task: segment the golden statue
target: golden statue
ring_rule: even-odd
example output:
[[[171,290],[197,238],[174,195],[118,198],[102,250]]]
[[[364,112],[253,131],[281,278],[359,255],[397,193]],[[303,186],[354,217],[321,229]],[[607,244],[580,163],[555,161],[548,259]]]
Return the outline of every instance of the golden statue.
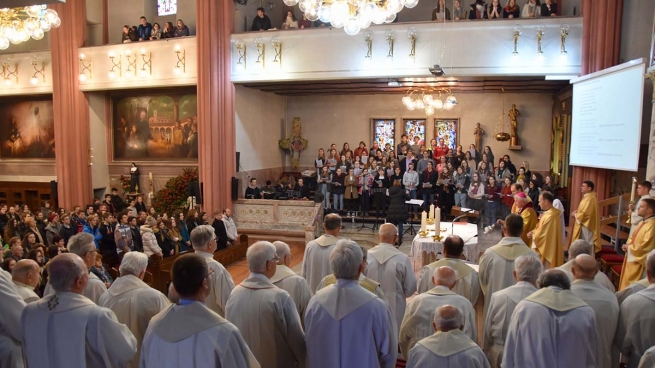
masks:
[[[512,103],[512,106],[508,113],[510,119],[511,127],[511,140],[510,145],[513,146],[519,146],[520,142],[517,131],[518,129],[518,123],[517,119],[520,114],[519,110],[516,109],[516,105]]]
[[[477,152],[481,153],[483,151],[482,146],[482,137],[485,133],[484,129],[482,128],[480,123],[478,121],[476,128],[474,129],[475,143]]]
[[[293,122],[293,126],[291,136],[287,139],[279,140],[279,146],[281,149],[290,151],[292,167],[295,169],[297,169],[299,165],[299,157],[301,151],[307,148],[308,141],[302,137],[302,131],[301,122],[299,117],[294,117]]]

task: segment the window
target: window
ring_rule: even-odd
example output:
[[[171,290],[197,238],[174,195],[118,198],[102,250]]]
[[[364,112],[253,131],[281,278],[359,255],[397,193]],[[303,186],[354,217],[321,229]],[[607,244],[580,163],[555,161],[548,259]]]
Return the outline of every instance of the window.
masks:
[[[173,15],[177,13],[177,0],[157,0],[158,8],[158,15],[161,16],[169,15]]]

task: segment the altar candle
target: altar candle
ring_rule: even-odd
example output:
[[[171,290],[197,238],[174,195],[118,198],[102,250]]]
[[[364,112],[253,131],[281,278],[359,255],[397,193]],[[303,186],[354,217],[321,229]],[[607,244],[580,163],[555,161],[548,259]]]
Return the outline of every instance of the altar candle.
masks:
[[[633,177],[632,180],[632,187],[630,201],[632,203],[634,203],[635,195],[636,193],[637,181],[636,177]]]
[[[149,172],[149,180],[152,181],[153,177],[152,172]]]
[[[440,208],[436,208],[435,213],[435,233],[438,235],[440,232],[440,226],[441,212]]]
[[[427,214],[424,210],[421,215],[421,232],[426,232],[427,222]]]
[[[435,208],[433,204],[431,204],[429,210],[429,217],[430,219],[434,219],[434,214]]]

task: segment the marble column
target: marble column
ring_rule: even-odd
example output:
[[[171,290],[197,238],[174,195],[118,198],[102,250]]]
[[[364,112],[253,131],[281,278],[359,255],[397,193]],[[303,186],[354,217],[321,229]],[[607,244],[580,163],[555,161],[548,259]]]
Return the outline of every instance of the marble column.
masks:
[[[197,65],[198,137],[198,157],[199,179],[203,188],[203,211],[221,210],[225,207],[231,206],[231,179],[236,173],[235,161],[236,141],[234,108],[235,104],[235,91],[230,79],[230,55],[232,47],[230,37],[233,27],[234,5],[233,1],[221,0],[197,0]]]
[[[646,174],[646,180],[650,181],[651,183],[655,183],[655,87],[654,85],[652,100],[652,110],[649,140],[648,156]],[[655,84],[655,68],[651,68],[653,69],[645,77]]]
[[[85,95],[79,89],[79,79],[78,48],[83,46],[86,36],[86,0],[67,0],[66,3],[58,3],[49,6],[57,11],[61,20],[61,27],[50,30],[50,42],[52,63],[54,132],[55,142],[56,170],[58,185],[58,206],[70,209],[74,204],[83,206],[91,201],[92,197],[91,172],[89,164],[90,135],[89,120],[89,105]]]
[[[582,58],[582,75],[588,74],[619,64],[620,48],[621,20],[623,11],[623,0],[581,0],[581,13],[584,19],[583,25]],[[580,188],[583,181],[590,180],[594,182],[599,200],[609,198],[612,175],[612,171],[603,169],[580,167],[573,167],[573,173],[571,179],[571,186],[570,213],[576,210],[582,197]]]

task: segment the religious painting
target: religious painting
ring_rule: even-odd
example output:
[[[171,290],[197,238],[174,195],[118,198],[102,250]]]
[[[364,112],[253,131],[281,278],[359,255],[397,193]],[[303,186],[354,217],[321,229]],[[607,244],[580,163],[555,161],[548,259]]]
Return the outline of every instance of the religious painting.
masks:
[[[454,151],[459,143],[459,119],[456,118],[452,119],[435,118],[435,127],[434,131],[435,139],[439,140],[443,137],[445,145]]]
[[[177,12],[177,0],[157,0],[158,14],[158,16],[175,15]]]
[[[195,93],[169,93],[158,95],[154,94],[143,96],[114,96],[113,101],[113,151],[115,160],[135,161],[144,160],[180,160],[197,161],[198,154],[197,97]]]
[[[408,138],[408,142],[410,142],[410,144],[414,144],[414,137],[417,136],[421,139],[419,144],[425,144],[425,133],[426,119],[403,119],[404,125],[404,134],[406,134]]]
[[[0,104],[0,141],[2,145],[0,151],[0,157],[7,159],[17,158],[24,159],[55,159],[55,149],[54,132],[53,104],[51,99],[45,100],[8,102]]]
[[[379,147],[384,148],[385,144],[389,143],[391,147],[395,147],[395,119],[377,119],[373,118],[375,119],[371,119],[373,128],[373,135],[374,133],[373,141],[378,143]]]

